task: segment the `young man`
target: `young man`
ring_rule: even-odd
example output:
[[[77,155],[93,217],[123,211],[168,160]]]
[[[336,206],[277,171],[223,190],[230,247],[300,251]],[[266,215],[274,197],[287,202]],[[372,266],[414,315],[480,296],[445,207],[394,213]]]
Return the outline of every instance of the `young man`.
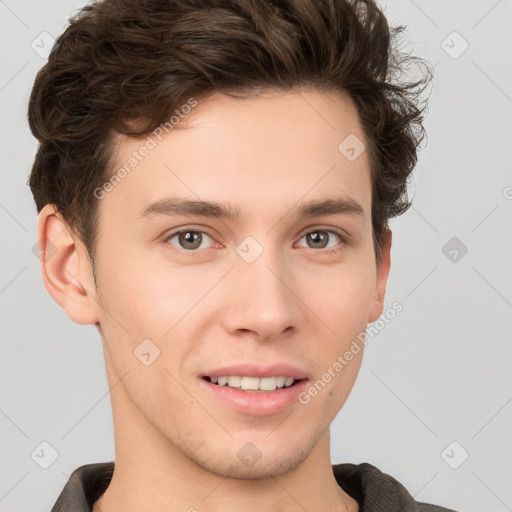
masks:
[[[331,464],[329,426],[351,392],[361,364],[367,323],[376,321],[383,312],[390,261],[391,234],[387,220],[407,210],[406,182],[416,163],[416,150],[422,139],[422,111],[418,106],[419,93],[430,75],[415,84],[393,84],[389,80],[410,57],[391,50],[393,40],[384,15],[372,1],[221,0],[105,0],[84,8],[61,36],[35,83],[29,106],[30,125],[40,144],[29,181],[39,212],[38,230],[44,286],[75,323],[96,325],[101,336],[112,403],[116,462],[89,464],[75,470],[54,507],[53,512],[215,511],[419,511],[448,509],[416,502],[402,485],[370,464]]]

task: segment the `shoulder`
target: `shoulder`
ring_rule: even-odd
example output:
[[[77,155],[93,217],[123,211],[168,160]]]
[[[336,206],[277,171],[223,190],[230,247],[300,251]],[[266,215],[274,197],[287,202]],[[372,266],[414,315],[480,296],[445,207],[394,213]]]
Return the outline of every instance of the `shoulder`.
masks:
[[[457,512],[440,506],[416,501],[402,484],[394,478],[368,463],[354,464],[346,463],[333,465],[333,472],[338,484],[360,504],[360,512],[375,512],[383,510],[390,512]]]
[[[114,466],[114,462],[103,462],[83,465],[75,469],[71,474],[68,481],[62,490],[51,512],[90,512],[93,504],[96,500],[104,491],[110,482],[113,472]]]

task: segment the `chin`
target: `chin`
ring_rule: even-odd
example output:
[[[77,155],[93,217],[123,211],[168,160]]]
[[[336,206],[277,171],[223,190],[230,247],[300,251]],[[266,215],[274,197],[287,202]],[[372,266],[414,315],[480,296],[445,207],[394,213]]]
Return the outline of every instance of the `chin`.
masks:
[[[279,443],[274,446],[267,441],[267,446],[262,446],[266,442],[259,443],[261,450],[257,447],[258,443],[246,442],[239,450],[233,450],[231,446],[240,444],[232,439],[231,445],[214,450],[206,448],[206,443],[202,445],[200,450],[190,453],[185,453],[186,457],[202,469],[224,478],[239,480],[257,480],[280,476],[292,472],[306,460],[319,440],[311,438],[307,443],[291,446],[285,446],[286,443]]]
[[[278,457],[274,455],[270,458],[268,455],[262,454],[261,458],[253,464],[245,464],[236,459],[236,463],[231,460],[199,460],[195,462],[205,470],[221,477],[237,480],[255,480],[266,479],[280,476],[293,471],[308,457],[309,453],[301,451],[290,456]]]

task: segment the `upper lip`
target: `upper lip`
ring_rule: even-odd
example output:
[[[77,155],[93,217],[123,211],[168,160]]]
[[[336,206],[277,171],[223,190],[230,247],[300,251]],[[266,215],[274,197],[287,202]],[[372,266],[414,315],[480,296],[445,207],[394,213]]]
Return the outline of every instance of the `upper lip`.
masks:
[[[212,377],[217,378],[223,376],[243,376],[263,378],[266,377],[275,377],[279,376],[288,377],[292,377],[296,380],[301,380],[307,377],[306,372],[287,364],[258,365],[247,363],[213,369],[204,374],[203,377]]]

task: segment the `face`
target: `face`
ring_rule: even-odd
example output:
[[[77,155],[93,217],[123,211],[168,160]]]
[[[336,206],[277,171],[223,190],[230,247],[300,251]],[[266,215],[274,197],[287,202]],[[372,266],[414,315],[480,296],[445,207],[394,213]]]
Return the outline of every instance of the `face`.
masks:
[[[95,264],[99,294],[97,312],[109,373],[122,389],[125,409],[143,417],[151,431],[190,462],[216,474],[238,478],[254,478],[279,474],[294,469],[313,451],[352,390],[364,351],[360,349],[341,370],[335,365],[369,323],[381,314],[387,271],[376,264],[372,239],[370,162],[367,151],[352,161],[337,147],[351,134],[365,140],[354,106],[344,96],[310,91],[265,95],[243,100],[216,95],[197,105],[192,114],[159,141],[116,186],[99,201],[99,234]],[[145,141],[120,138],[115,170],[122,166]],[[272,391],[259,388],[283,386],[282,377],[294,377],[294,385]],[[209,208],[187,205],[183,201],[217,203]],[[257,465],[239,463],[247,455],[260,459]],[[227,385],[257,387],[259,391],[235,389]],[[309,390],[320,380],[316,393]],[[318,209],[310,207],[331,200]]]

